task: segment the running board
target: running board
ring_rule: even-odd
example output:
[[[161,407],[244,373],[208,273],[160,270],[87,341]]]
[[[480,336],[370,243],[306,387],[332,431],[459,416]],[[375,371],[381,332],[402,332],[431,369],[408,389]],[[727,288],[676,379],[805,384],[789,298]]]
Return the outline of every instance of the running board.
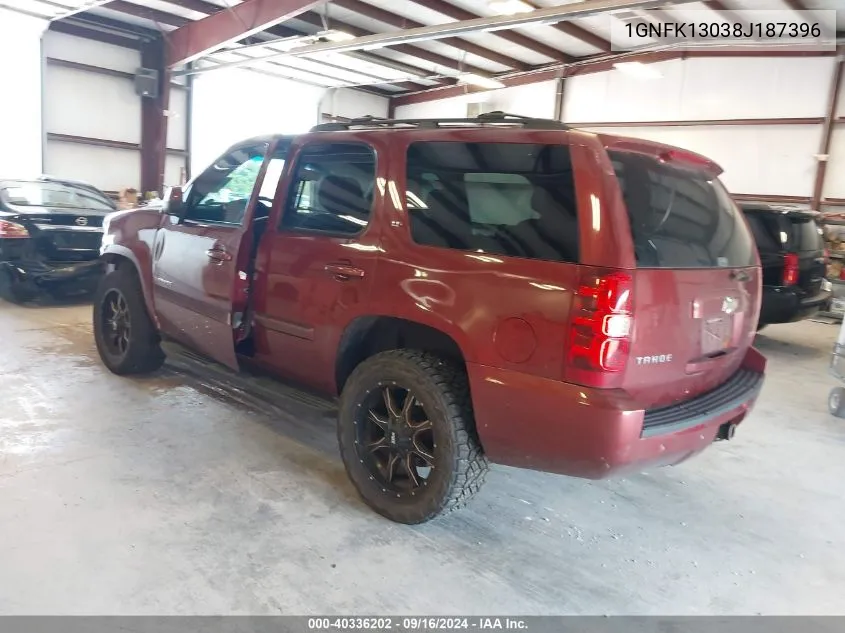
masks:
[[[270,408],[282,410],[288,413],[298,410],[305,414],[334,419],[337,413],[337,401],[320,396],[279,381],[266,375],[257,373],[248,369],[237,372],[221,364],[202,356],[178,343],[171,341],[164,341],[161,346],[167,356],[168,365],[175,370],[188,376],[197,382],[199,388],[208,390],[227,400],[234,401],[260,411]]]

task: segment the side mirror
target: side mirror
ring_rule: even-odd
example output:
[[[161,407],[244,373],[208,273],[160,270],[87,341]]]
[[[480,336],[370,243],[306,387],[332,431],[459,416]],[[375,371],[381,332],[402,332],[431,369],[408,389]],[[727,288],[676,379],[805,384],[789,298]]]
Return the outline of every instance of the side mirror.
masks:
[[[172,215],[181,215],[184,209],[183,191],[181,186],[171,186],[166,193],[164,203],[162,206],[162,212]]]

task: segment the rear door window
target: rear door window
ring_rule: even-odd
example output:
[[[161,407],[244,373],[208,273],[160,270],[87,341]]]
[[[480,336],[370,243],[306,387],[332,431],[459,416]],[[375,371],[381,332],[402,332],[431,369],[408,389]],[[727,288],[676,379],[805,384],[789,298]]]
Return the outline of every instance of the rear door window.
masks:
[[[661,162],[655,158],[634,153],[609,151],[610,157],[620,185],[629,216],[638,266],[649,268],[703,268],[751,266],[755,264],[755,249],[752,238],[739,211],[720,182],[702,172]]]
[[[571,161],[568,147],[563,145],[441,142],[418,142],[410,146],[407,157],[407,187],[406,198],[413,240],[418,243],[429,246],[553,261],[578,262],[578,218]]]

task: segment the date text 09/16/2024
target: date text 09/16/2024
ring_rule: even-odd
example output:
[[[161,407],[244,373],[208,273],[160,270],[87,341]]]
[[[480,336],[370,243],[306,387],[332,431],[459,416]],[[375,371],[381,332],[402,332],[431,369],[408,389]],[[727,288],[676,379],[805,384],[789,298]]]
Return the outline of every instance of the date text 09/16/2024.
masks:
[[[507,617],[345,617],[308,618],[308,629],[312,631],[347,630],[394,631],[477,630],[527,630],[527,624],[524,619]]]

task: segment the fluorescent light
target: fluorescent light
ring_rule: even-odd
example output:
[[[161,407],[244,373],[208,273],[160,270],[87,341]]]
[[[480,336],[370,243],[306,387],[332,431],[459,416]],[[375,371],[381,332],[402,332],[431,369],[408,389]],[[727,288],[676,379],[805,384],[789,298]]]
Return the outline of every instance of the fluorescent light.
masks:
[[[653,79],[662,78],[662,74],[654,67],[638,62],[620,62],[614,64],[614,68],[625,74],[641,79]]]
[[[317,34],[317,37],[333,42],[338,42],[347,41],[355,39],[355,36],[346,32],[339,30],[331,30],[323,32]]]
[[[488,6],[496,15],[514,15],[520,13],[525,13],[534,11],[535,7],[521,0],[492,0]]]
[[[467,84],[482,88],[491,89],[505,88],[505,84],[492,78],[472,73],[466,73],[459,76],[459,80]]]

